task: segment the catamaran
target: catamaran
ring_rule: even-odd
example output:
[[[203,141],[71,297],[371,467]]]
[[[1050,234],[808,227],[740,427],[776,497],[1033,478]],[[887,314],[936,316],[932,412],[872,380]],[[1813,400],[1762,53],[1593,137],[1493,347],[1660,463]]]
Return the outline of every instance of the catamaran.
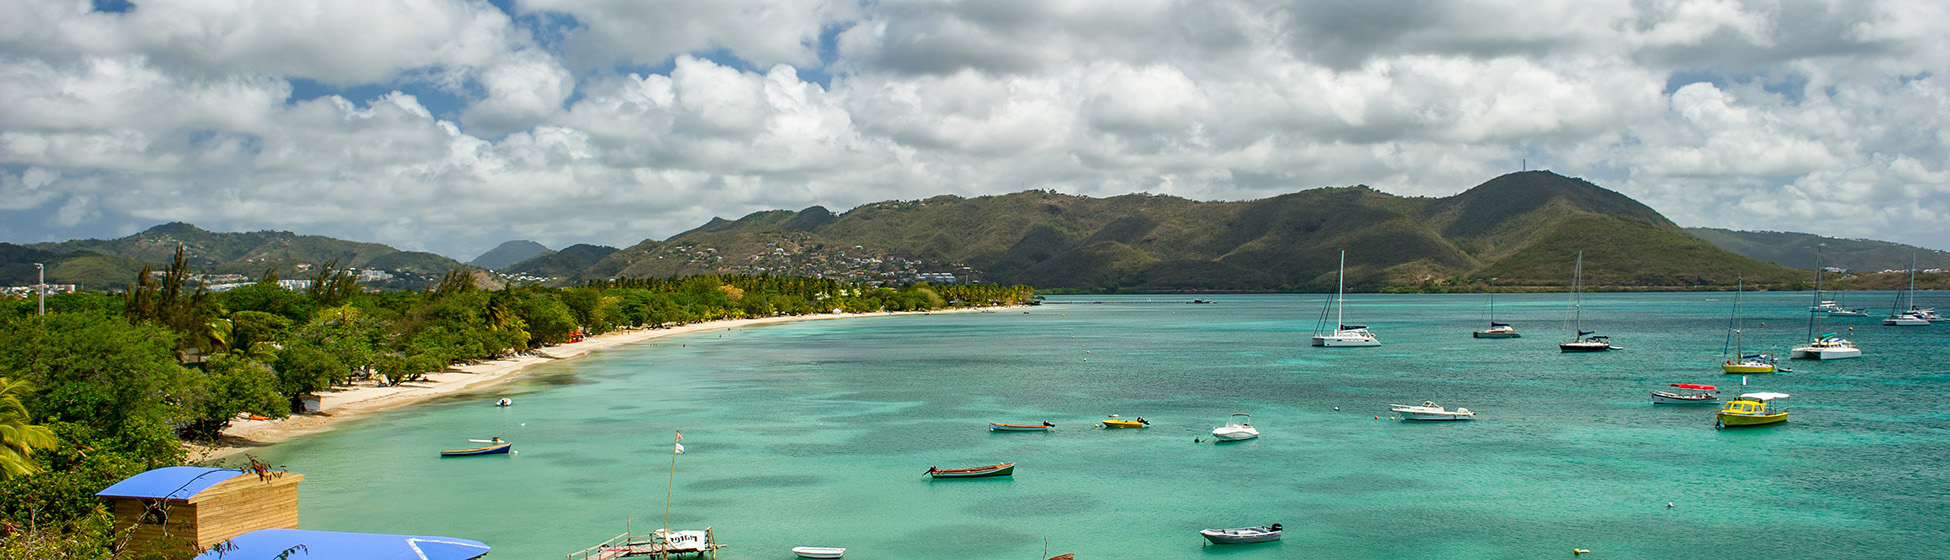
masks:
[[[1575,334],[1573,341],[1559,343],[1560,351],[1566,353],[1602,352],[1619,348],[1610,343],[1609,337],[1596,335],[1594,331],[1583,331],[1581,321],[1581,283],[1582,251],[1578,251],[1574,274],[1574,281],[1571,299],[1572,319]]]
[[[1495,339],[1506,338],[1517,338],[1521,336],[1512,325],[1496,322],[1494,312],[1494,284],[1495,278],[1491,278],[1489,284],[1489,328],[1473,332],[1472,337],[1477,338],[1491,338]]]
[[[1341,251],[1337,286],[1337,297],[1332,302],[1335,311],[1334,316],[1336,328],[1329,333],[1323,333],[1322,328],[1326,314],[1324,310],[1320,321],[1316,323],[1315,333],[1312,338],[1312,346],[1321,347],[1368,347],[1381,345],[1376,336],[1364,326],[1345,324],[1342,316],[1344,308],[1345,251]]]
[[[1775,358],[1763,353],[1745,354],[1742,344],[1744,337],[1741,320],[1739,300],[1744,286],[1744,279],[1737,279],[1736,289],[1726,342],[1723,346],[1723,362],[1721,366],[1725,374],[1751,374],[1774,373],[1776,369]]]
[[[1823,334],[1818,337],[1814,335],[1820,313],[1811,306],[1809,314],[1808,331],[1809,343],[1792,349],[1790,356],[1793,359],[1807,359],[1824,360],[1854,358],[1860,357],[1863,353],[1849,341],[1832,332]],[[1815,291],[1814,298],[1815,306],[1820,304],[1821,271],[1821,254],[1819,244],[1817,250]]]

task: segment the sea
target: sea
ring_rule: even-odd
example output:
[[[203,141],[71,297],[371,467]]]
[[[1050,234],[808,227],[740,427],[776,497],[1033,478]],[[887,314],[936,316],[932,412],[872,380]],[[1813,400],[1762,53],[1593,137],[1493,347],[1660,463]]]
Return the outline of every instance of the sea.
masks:
[[[1850,292],[1846,304],[1870,306],[1869,317],[1809,319],[1810,292],[1741,293],[1740,346],[1783,356],[1812,332],[1839,332],[1865,351],[1858,360],[1780,362],[1793,371],[1751,376],[1721,374],[1736,293],[1587,293],[1575,311],[1585,329],[1611,336],[1620,351],[1563,355],[1554,345],[1572,336],[1565,294],[1499,294],[1495,319],[1517,325],[1522,339],[1478,340],[1469,335],[1489,322],[1487,295],[1347,295],[1344,320],[1372,328],[1383,347],[1319,348],[1308,345],[1329,296],[1313,294],[1175,296],[1064,296],[1024,309],[789,322],[673,336],[543,365],[497,388],[348,420],[338,429],[251,451],[260,459],[301,474],[300,524],[305,529],[449,536],[484,541],[499,559],[557,559],[627,532],[710,528],[726,559],[790,559],[795,546],[845,547],[851,559],[1039,559],[1070,552],[1083,559],[1236,559],[1563,558],[1588,549],[1587,558],[1950,558],[1950,324],[1887,328],[1879,323],[1897,294]],[[1726,396],[1763,391],[1789,393],[1790,421],[1766,427],[1715,429],[1713,406],[1652,405],[1648,393],[1672,383],[1713,384]],[[1426,402],[1476,411],[1475,421],[1415,423],[1391,419],[1389,405]],[[1282,523],[1281,542],[1208,546],[1198,530]],[[1017,462],[1013,477],[934,481],[926,470]],[[514,442],[515,455],[441,459],[438,452],[494,436]],[[1215,445],[1208,436],[1233,413],[1248,413],[1262,438]],[[989,422],[1055,424],[1049,432],[991,433]],[[1150,421],[1147,429],[1101,429],[1096,422],[1113,415]],[[1950,293],[1923,292],[1918,303],[1950,308]]]

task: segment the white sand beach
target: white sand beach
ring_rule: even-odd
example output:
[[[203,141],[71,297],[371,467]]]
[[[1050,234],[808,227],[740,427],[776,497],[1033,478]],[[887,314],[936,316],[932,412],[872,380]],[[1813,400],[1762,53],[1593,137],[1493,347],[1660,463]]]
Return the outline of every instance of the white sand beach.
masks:
[[[295,415],[285,419],[263,420],[234,420],[214,446],[189,444],[192,462],[207,463],[300,436],[329,430],[341,422],[360,415],[426,401],[437,397],[485,389],[519,377],[530,366],[557,360],[576,358],[592,352],[669,336],[714,330],[729,330],[756,325],[794,321],[983,311],[1005,308],[965,308],[925,312],[886,312],[855,314],[825,314],[712,321],[668,328],[624,330],[589,338],[582,341],[543,348],[519,357],[459,366],[427,375],[424,380],[391,387],[367,384],[339,387],[321,394],[321,412]]]

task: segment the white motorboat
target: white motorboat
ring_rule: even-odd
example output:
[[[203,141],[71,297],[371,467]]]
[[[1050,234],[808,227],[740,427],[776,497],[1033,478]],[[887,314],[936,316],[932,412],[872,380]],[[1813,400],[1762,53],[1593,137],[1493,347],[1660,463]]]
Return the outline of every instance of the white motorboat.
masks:
[[[1198,532],[1213,544],[1243,544],[1268,542],[1280,540],[1283,529],[1281,524],[1275,523],[1268,526],[1218,529],[1206,529]]]
[[[1377,337],[1364,326],[1345,324],[1343,320],[1345,272],[1345,251],[1341,251],[1340,270],[1337,282],[1337,297],[1330,301],[1334,309],[1334,323],[1336,328],[1328,332],[1322,330],[1326,317],[1326,311],[1324,308],[1321,319],[1317,324],[1310,344],[1317,347],[1369,347],[1381,345]]]
[[[1219,441],[1238,441],[1252,439],[1259,437],[1259,432],[1250,425],[1250,414],[1244,413],[1233,413],[1226,425],[1216,428],[1212,431],[1212,437]]]
[[[1420,405],[1415,406],[1394,404],[1390,406],[1390,411],[1399,414],[1400,419],[1406,421],[1460,421],[1473,419],[1474,413],[1466,408],[1458,408],[1452,411],[1438,405],[1431,401],[1426,401]]]
[[[1862,356],[1862,351],[1854,346],[1851,342],[1838,336],[1832,332],[1823,334],[1818,337],[1814,335],[1821,314],[1814,310],[1821,301],[1821,252],[1818,244],[1817,251],[1814,299],[1816,306],[1810,308],[1808,330],[1809,343],[1792,349],[1790,355],[1790,359],[1804,359],[1825,360],[1855,358]]]
[[[837,559],[842,558],[845,552],[846,548],[826,547],[796,547],[790,550],[796,555],[802,558],[829,559]]]
[[[1679,390],[1670,391],[1662,390],[1655,390],[1651,392],[1651,399],[1653,404],[1710,404],[1717,403],[1718,395],[1716,387],[1711,385],[1678,383],[1674,383],[1669,386]]]
[[[1915,312],[1905,312],[1893,315],[1883,319],[1882,324],[1886,326],[1927,326],[1931,324],[1931,321],[1925,317]]]

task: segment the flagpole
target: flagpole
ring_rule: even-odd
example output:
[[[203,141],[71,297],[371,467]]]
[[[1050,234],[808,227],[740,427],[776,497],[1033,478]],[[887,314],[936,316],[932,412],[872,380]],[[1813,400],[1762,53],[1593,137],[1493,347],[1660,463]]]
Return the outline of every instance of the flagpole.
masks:
[[[680,445],[681,437],[681,431],[678,432],[678,440],[674,442],[672,449],[672,457],[670,473],[670,480],[667,489],[666,510],[663,525],[663,532],[668,535],[668,523],[671,501],[671,497],[674,492],[674,470],[677,453],[677,449],[676,445]]]

